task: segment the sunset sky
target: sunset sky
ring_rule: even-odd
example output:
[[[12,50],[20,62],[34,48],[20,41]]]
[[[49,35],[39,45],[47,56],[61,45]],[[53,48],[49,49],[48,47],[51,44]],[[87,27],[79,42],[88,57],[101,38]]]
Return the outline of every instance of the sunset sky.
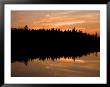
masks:
[[[92,34],[97,32],[99,35],[100,29],[100,11],[98,10],[35,10],[31,11],[12,11],[11,14],[11,27],[18,28],[26,26],[24,25],[28,25],[28,27],[32,29],[33,27],[33,29],[44,28],[61,28],[59,29],[64,30],[73,29],[75,26],[75,28],[84,32],[90,33]]]

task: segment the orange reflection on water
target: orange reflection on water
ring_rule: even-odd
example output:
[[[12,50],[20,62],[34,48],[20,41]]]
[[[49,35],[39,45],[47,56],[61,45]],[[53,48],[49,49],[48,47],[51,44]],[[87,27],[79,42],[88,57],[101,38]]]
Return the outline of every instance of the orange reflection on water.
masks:
[[[11,75],[14,76],[24,76],[28,77],[29,76],[40,77],[38,76],[42,77],[46,77],[44,76],[51,77],[58,76],[62,77],[60,76],[66,77],[64,76],[71,77],[83,77],[81,76],[86,77],[86,76],[89,77],[99,77],[100,75],[100,51],[99,53],[98,51],[97,56],[93,53],[90,53],[90,55],[88,55],[76,58],[75,59],[70,57],[68,58],[64,58],[64,57],[56,59],[56,60],[47,59],[43,61],[44,60],[35,59],[31,61],[30,59],[27,63],[27,67],[24,63],[18,62],[16,62],[12,63],[11,67],[12,71]]]

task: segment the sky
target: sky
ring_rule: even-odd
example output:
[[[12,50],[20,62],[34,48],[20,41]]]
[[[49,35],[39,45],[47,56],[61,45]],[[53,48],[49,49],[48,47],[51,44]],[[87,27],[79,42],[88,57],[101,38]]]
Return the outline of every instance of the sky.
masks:
[[[99,35],[100,31],[100,11],[98,10],[35,10],[31,11],[27,10],[28,11],[24,10],[19,11],[21,10],[18,11],[14,10],[12,11],[11,12],[11,27],[16,28],[21,28],[25,26],[26,24],[31,29],[48,28],[59,28],[64,31],[64,30],[68,30],[68,29],[72,30],[74,27],[78,30],[92,34],[95,34],[97,32]]]

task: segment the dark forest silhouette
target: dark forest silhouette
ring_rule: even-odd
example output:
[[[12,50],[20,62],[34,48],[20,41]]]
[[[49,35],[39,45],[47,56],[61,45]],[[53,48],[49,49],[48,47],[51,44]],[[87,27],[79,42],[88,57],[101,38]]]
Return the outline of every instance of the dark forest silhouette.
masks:
[[[70,57],[74,58],[77,57],[81,57],[82,55],[86,55],[91,53],[92,52],[99,52],[100,50],[100,37],[97,36],[97,33],[93,35],[85,33],[81,31],[74,28],[72,30],[62,31],[61,30],[56,28],[46,29],[29,29],[27,25],[23,28],[11,28],[11,54],[12,62],[17,61],[26,61],[30,59],[40,58],[38,59],[41,60],[45,60],[47,58],[54,60],[55,58],[59,58],[64,56],[65,57]]]

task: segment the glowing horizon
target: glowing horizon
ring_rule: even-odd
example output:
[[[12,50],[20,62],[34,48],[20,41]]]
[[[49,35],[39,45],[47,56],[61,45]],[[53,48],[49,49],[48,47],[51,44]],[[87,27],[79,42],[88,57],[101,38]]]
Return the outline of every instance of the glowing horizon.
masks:
[[[31,11],[27,11],[23,10],[25,11],[12,11],[11,14],[11,27],[15,27],[18,28],[23,27],[27,24],[30,29],[40,29],[44,28],[46,29],[55,28],[59,28],[64,31],[64,30],[68,30],[68,29],[70,30],[74,28],[75,26],[75,28],[84,32],[86,32],[92,34],[96,33],[96,31],[99,35],[100,33],[100,11],[98,10],[41,10]]]

